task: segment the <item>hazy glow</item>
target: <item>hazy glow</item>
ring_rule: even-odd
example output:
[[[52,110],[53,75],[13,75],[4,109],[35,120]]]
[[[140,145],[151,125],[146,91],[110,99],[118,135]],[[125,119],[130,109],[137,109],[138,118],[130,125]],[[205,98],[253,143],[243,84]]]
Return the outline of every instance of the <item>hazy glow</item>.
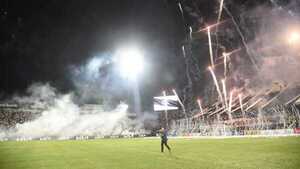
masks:
[[[135,48],[131,47],[133,48],[128,48],[120,49],[117,53],[117,60],[119,68],[121,72],[121,75],[125,77],[126,78],[135,78],[143,71],[144,65],[144,58],[142,53],[139,49]]]
[[[296,44],[300,42],[300,33],[297,31],[291,31],[288,36],[288,43],[291,44]]]
[[[103,64],[103,59],[101,58],[95,57],[91,59],[88,64],[87,67],[88,76],[91,78],[95,78],[98,77],[99,73],[99,69]]]

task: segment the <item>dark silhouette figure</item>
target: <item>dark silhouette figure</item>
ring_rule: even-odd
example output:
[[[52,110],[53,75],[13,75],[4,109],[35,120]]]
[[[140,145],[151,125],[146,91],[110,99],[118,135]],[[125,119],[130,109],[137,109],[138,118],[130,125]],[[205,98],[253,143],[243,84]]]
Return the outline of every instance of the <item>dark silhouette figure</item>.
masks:
[[[169,151],[170,153],[171,151],[171,149],[167,143],[168,140],[167,135],[167,130],[166,130],[163,128],[162,127],[160,131],[161,137],[161,152],[164,152],[164,146],[166,146]]]

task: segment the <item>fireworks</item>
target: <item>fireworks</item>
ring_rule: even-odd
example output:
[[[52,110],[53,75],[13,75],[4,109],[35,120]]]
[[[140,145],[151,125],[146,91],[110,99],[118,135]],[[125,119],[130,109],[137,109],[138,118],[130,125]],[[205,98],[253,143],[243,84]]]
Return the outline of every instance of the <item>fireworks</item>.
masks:
[[[219,85],[213,70],[212,71],[212,67],[209,66],[208,69],[209,67],[209,71],[210,71],[214,81],[215,85],[217,89],[217,91],[219,95],[220,99],[223,105],[224,101],[223,103],[223,98],[221,93]]]
[[[256,69],[257,69],[256,63],[259,59],[255,60],[254,57],[257,53],[255,51],[257,45],[248,47],[247,41],[242,32],[239,24],[226,6],[226,2],[223,0],[218,0],[218,17],[215,23],[211,24],[207,24],[203,27],[199,29],[195,29],[194,24],[185,25],[187,30],[186,35],[186,39],[189,46],[194,39],[201,36],[194,36],[201,32],[206,39],[205,33],[207,33],[208,46],[209,58],[210,65],[206,71],[210,71],[214,84],[210,84],[210,89],[216,87],[217,93],[214,91],[213,97],[218,93],[218,98],[207,99],[208,103],[213,100],[217,102],[211,105],[206,105],[205,111],[206,117],[218,115],[218,119],[220,114],[228,114],[229,120],[233,120],[233,118],[239,118],[240,114],[244,118],[248,117],[248,113],[252,113],[255,117],[257,111],[251,112],[254,108],[259,110],[268,105],[280,95],[265,101],[265,100],[269,95],[257,94],[257,91],[253,91],[252,78],[244,77],[244,72],[240,71],[237,77],[235,73],[241,69],[232,66],[235,62],[240,64],[239,59],[234,60],[234,57],[238,57],[243,55],[243,52],[240,55],[232,54],[242,50],[247,54]],[[217,34],[219,25],[230,20],[230,19],[237,32],[242,44],[238,46],[243,46],[245,47],[240,47],[231,51],[233,46],[228,46],[225,44],[221,44],[224,40],[220,40],[220,47]],[[290,31],[287,37],[283,41],[292,45],[294,45],[300,42],[300,31]],[[190,85],[192,81],[189,73],[197,74],[202,71],[199,69],[189,67],[189,61],[186,61],[186,71],[188,83]],[[193,51],[191,47],[184,49],[188,46],[182,46],[183,57],[189,57]],[[200,110],[197,117],[204,114],[202,107],[201,99],[196,99]],[[183,17],[183,4],[178,3],[179,9]],[[221,20],[225,17],[223,12],[226,12],[226,18],[230,18],[227,20]],[[220,50],[225,52],[217,54]],[[221,120],[227,121],[222,116]],[[200,79],[195,78],[195,82]],[[258,81],[255,85],[259,85]],[[177,92],[173,91],[174,95]],[[235,111],[238,116],[235,116]],[[193,25],[193,28],[189,26]],[[220,31],[224,32],[220,28]],[[252,70],[248,72],[252,73]],[[193,92],[192,88],[190,92]],[[184,12],[189,12],[188,10]]]
[[[181,105],[183,112],[185,116],[186,117],[187,117],[185,107],[183,103],[181,101],[175,89],[172,89],[173,94],[176,95],[177,98],[180,105]]]
[[[183,19],[184,19],[183,10],[180,2],[179,1],[178,6],[180,11]]]
[[[258,69],[258,67],[253,57],[250,53],[250,50],[247,44],[244,36],[239,26],[231,13],[226,7],[225,5],[224,8],[227,13],[231,18],[231,19],[234,24],[234,27],[235,25],[237,31],[241,38],[243,44],[246,49],[246,51],[252,63],[256,69],[257,71]]]
[[[243,109],[242,95],[243,94],[239,94],[238,96],[239,98],[240,108],[243,114],[243,117],[245,117],[245,113]]]
[[[214,111],[208,114],[210,115],[207,116],[212,116],[216,114],[216,113],[221,114],[225,112],[226,112],[226,111],[225,107],[220,107],[222,108],[219,108]]]
[[[209,47],[210,58],[212,67],[214,67],[214,61],[212,48],[211,37],[210,31],[210,27],[208,27],[207,30],[208,37]]]
[[[284,104],[287,105],[297,100],[300,96],[300,94],[296,96],[291,99],[287,102]]]
[[[200,109],[201,114],[203,114],[203,111],[201,101],[200,99],[197,99],[197,102]]]
[[[226,79],[227,71],[227,54],[225,53],[223,53],[224,61],[224,76]]]
[[[283,89],[277,94],[268,101],[268,102],[261,106],[261,108],[263,108],[270,104],[271,103],[283,93],[289,86],[288,86]]]
[[[227,101],[227,97],[226,84],[225,79],[222,79],[223,92],[224,96],[224,100],[226,108],[228,107]]]
[[[197,102],[200,109],[200,112],[202,116],[202,120],[204,120],[204,118],[203,114],[204,114],[202,106],[201,101],[200,99],[197,99]]]
[[[222,14],[223,6],[224,0],[220,0],[220,5],[219,12],[218,16],[217,23],[220,21]]]
[[[230,119],[232,119],[231,114],[232,103],[233,91],[230,92],[229,104],[228,111]]]
[[[185,47],[183,45],[182,48],[183,56],[186,57]]]
[[[262,98],[260,98],[251,105],[247,107],[245,111],[247,111],[253,107],[254,106],[261,101],[262,101]]]
[[[192,33],[193,31],[191,25],[189,28],[189,33],[191,41],[192,39]]]
[[[200,29],[194,33],[197,33],[207,30],[209,27],[210,29],[218,26],[221,24],[225,23],[227,20],[223,20],[223,21],[213,24],[210,25],[204,28]]]

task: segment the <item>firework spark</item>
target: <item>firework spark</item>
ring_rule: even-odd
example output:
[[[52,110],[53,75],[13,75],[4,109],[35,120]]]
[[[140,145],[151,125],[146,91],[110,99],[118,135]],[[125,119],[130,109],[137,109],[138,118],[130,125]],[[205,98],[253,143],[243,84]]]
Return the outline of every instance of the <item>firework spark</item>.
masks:
[[[197,33],[205,31],[209,28],[211,29],[215,27],[219,26],[219,25],[224,23],[228,21],[227,20],[223,20],[223,21],[218,22],[220,23],[215,23],[208,26],[204,28],[202,28],[200,29],[193,33]]]
[[[192,33],[193,31],[191,26],[189,26],[189,32],[190,38],[192,41]]]
[[[232,103],[233,91],[230,92],[229,105],[228,110],[229,118],[232,119],[231,112],[232,107]]]
[[[221,19],[223,7],[224,0],[220,0],[219,14],[218,15],[218,16],[217,22],[218,24]]]
[[[212,67],[214,67],[214,61],[212,47],[211,38],[210,27],[208,27],[207,30],[208,37],[209,47],[209,51],[211,63]]]
[[[242,108],[239,106],[238,107],[231,111],[231,113],[232,113]],[[246,106],[248,103],[249,102],[245,102],[244,104],[243,102],[243,109],[245,105]],[[245,112],[245,111],[244,110],[244,112]]]
[[[217,59],[215,60],[224,59],[224,53],[227,57],[228,62],[229,60],[231,55],[240,51],[241,51],[241,48],[236,48],[238,49],[235,49],[229,52],[225,52],[222,54],[223,55],[217,58],[215,58]]]
[[[217,79],[213,70],[211,66],[207,67],[209,68],[209,72],[210,71],[214,81],[215,85],[217,89],[218,95],[219,93],[219,97],[220,99],[222,104],[224,104],[222,95],[220,89]]]
[[[255,60],[251,54],[250,51],[250,49],[247,44],[244,36],[240,28],[240,27],[237,23],[235,19],[231,13],[226,7],[227,6],[223,6],[223,7],[227,13],[231,18],[232,22],[233,22],[235,27],[236,27],[236,29],[240,36],[243,44],[250,59],[252,63],[256,69],[257,71],[258,69],[258,67]]]
[[[222,79],[222,83],[224,98],[225,105],[226,109],[228,106],[227,101],[227,97],[226,84],[225,79]]]
[[[182,50],[184,58],[186,57],[185,47],[183,46],[182,45]]]
[[[203,114],[203,110],[202,106],[201,101],[200,99],[197,99],[197,102],[200,109],[201,114]]]
[[[285,105],[289,105],[291,103],[295,101],[299,98],[300,98],[300,94],[296,96],[291,99],[287,102],[286,101]]]
[[[184,114],[187,119],[186,111],[185,107],[178,95],[175,89],[172,89],[173,94],[177,97],[178,101],[182,108]]]
[[[245,111],[247,111],[253,107],[254,106],[261,101],[262,101],[262,98],[260,98],[257,100],[251,105],[246,108]]]
[[[224,61],[224,77],[226,80],[227,70],[227,54],[225,53],[223,53]]]
[[[216,114],[221,114],[225,112],[226,112],[227,109],[223,106],[224,107],[218,108],[212,112],[210,112],[208,116],[212,116]]]
[[[244,117],[245,117],[245,113],[243,107],[242,98],[242,94],[239,94],[238,96],[239,98],[240,108],[242,112],[243,116]]]
[[[271,103],[281,95],[289,86],[287,86],[283,89],[277,94],[268,101],[268,102],[261,106],[261,108],[263,108],[270,104]]]
[[[181,13],[182,18],[184,19],[184,16],[182,6],[180,2],[178,4],[179,9]]]
[[[201,101],[200,99],[197,99],[197,102],[200,109],[200,112],[202,116],[202,120],[204,120],[204,118],[203,114],[204,114],[202,106]]]

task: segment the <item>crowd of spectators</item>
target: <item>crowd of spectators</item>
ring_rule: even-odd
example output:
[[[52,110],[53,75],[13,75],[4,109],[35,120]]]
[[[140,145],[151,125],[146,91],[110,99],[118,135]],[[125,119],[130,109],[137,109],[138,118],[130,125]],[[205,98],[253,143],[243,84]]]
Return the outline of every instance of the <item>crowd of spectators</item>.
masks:
[[[0,128],[5,129],[7,129],[12,128],[16,126],[16,124],[21,124],[27,121],[34,119],[37,114],[36,112],[31,111],[27,110],[15,109],[10,109],[0,108]]]

